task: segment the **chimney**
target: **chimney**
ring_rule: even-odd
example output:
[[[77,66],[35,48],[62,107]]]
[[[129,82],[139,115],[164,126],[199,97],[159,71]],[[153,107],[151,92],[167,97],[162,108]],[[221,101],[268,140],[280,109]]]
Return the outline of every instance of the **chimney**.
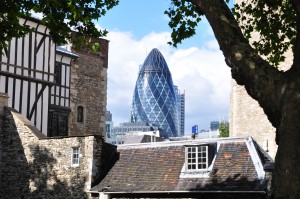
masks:
[[[191,135],[191,139],[195,139],[196,136],[193,132]]]

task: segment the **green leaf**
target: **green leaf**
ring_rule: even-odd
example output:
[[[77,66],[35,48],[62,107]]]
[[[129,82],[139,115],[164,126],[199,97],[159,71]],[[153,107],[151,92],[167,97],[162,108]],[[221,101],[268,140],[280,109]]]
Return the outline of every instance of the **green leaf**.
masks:
[[[240,23],[240,28],[241,27],[246,38],[251,38],[253,32],[258,32],[260,35],[260,39],[258,42],[254,42],[253,45],[259,54],[265,56],[270,63],[271,64],[277,67],[279,63],[284,61],[284,54],[288,49],[293,48],[295,44],[296,32],[296,14],[293,9],[291,3],[289,3],[285,0],[281,1],[277,0],[254,0],[250,1],[243,1],[240,5],[236,4],[234,8],[234,12],[235,16]]]

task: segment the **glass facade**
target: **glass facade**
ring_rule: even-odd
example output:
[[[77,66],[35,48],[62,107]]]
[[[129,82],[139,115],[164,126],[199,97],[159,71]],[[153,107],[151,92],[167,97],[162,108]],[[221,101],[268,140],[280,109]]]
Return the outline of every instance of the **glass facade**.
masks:
[[[177,86],[174,86],[176,95],[177,108],[178,120],[178,136],[184,136],[185,120],[185,93],[181,93]]]
[[[149,54],[140,69],[137,80],[135,90],[134,90],[131,114],[131,122],[143,122],[152,123],[158,126],[160,131],[160,136],[165,138],[178,136],[179,132],[179,123],[177,101],[176,102],[177,97],[173,83],[172,77],[167,64],[164,58],[158,49],[153,49]]]
[[[210,130],[212,131],[216,131],[219,127],[219,123],[220,125],[219,121],[211,121],[210,124]]]
[[[145,122],[125,122],[127,123],[122,123],[118,126],[116,126],[111,129],[110,136],[109,138],[114,138],[120,135],[125,135],[126,133],[133,132],[145,132],[154,131],[158,130],[158,127],[152,124],[149,124]]]
[[[112,115],[113,114],[109,112],[111,111],[106,111],[106,138],[110,138],[111,136],[111,131],[113,127]]]

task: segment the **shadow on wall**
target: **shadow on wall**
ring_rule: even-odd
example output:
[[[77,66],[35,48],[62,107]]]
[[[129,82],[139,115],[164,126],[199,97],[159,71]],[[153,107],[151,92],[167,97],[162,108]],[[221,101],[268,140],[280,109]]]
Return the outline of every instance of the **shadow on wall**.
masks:
[[[106,151],[102,153],[101,154],[101,158],[100,171],[96,177],[95,175],[95,180],[92,184],[92,187],[98,185],[105,177],[108,173],[113,167],[115,163],[119,160],[120,156],[120,154],[117,150],[117,146],[116,146],[103,142],[102,147],[102,151]]]
[[[55,199],[64,198],[87,198],[87,194],[83,192],[83,188],[79,191],[79,187],[84,187],[85,179],[80,177],[74,172],[71,178],[65,177],[66,172],[70,172],[72,171],[58,169],[57,160],[54,158],[52,153],[46,148],[37,144],[23,145],[19,134],[17,130],[15,122],[11,113],[9,110],[5,110],[3,130],[0,140],[0,155],[1,159],[0,164],[0,172],[1,176],[0,187],[0,198],[4,199],[19,198],[57,198]]]
[[[84,187],[85,182],[85,178],[80,177],[78,174],[74,173],[70,179],[63,180],[59,179],[60,175],[63,179],[65,173],[71,171],[65,170],[59,170],[54,167],[57,162],[52,153],[47,149],[43,147],[43,148],[37,145],[31,145],[29,146],[33,159],[33,161],[28,164],[29,168],[30,176],[29,180],[31,189],[27,195],[31,197],[52,198],[87,198],[87,195],[82,190],[78,190],[78,187]]]

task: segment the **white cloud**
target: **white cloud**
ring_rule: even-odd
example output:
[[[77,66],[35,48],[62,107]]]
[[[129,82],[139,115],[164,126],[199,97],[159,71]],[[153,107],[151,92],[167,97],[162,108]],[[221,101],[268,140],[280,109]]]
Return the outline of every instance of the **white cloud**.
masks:
[[[191,125],[198,124],[200,129],[208,129],[210,120],[218,120],[228,116],[230,84],[230,70],[226,65],[222,53],[218,50],[219,48],[216,41],[207,41],[203,48],[199,48],[195,47],[183,49],[174,49],[167,44],[170,39],[170,32],[157,33],[153,32],[138,40],[134,39],[132,34],[129,32],[110,31],[108,38],[110,40],[109,55],[108,80],[108,104],[107,108],[113,115],[114,124],[129,121],[129,114],[133,92],[138,73],[138,69],[145,59],[147,54],[154,48],[158,48],[166,59],[173,78],[174,84],[179,86],[180,90],[185,91],[186,97],[186,131],[191,132]]]

